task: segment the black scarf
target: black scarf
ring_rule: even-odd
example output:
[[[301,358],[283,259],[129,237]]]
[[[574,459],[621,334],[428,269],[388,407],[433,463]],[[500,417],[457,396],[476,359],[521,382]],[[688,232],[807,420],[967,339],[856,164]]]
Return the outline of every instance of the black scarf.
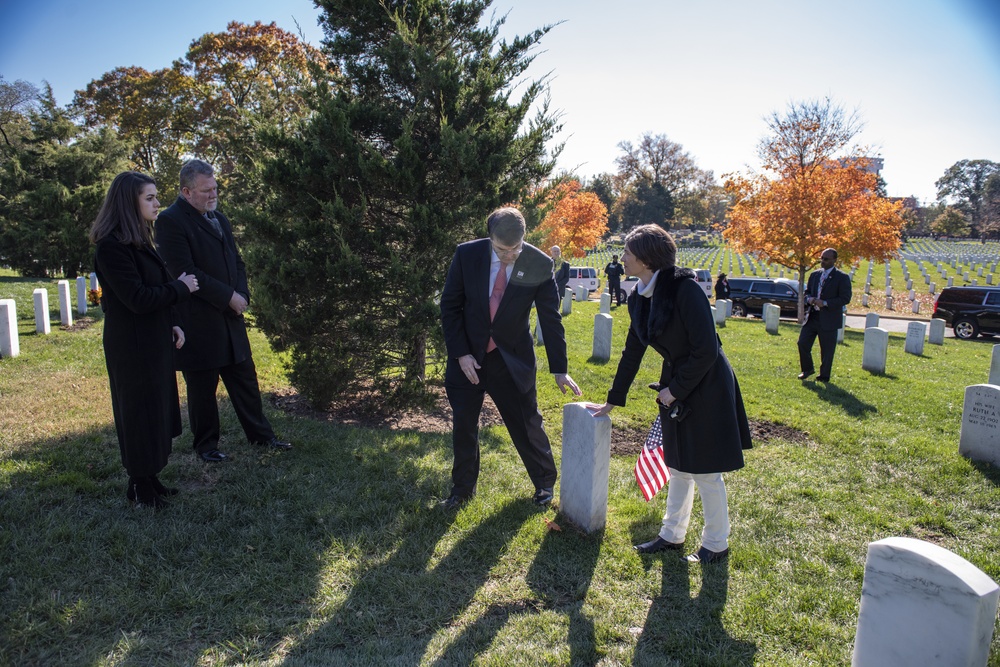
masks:
[[[682,280],[695,279],[696,275],[693,270],[674,266],[661,270],[657,276],[652,297],[647,298],[639,294],[638,289],[633,292],[635,301],[629,305],[634,330],[643,344],[648,345],[664,332],[673,314],[677,290]]]

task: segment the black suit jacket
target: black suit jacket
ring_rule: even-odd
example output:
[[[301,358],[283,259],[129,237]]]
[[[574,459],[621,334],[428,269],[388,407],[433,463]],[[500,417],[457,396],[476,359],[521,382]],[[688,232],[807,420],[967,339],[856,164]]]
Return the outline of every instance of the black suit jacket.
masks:
[[[570,264],[560,259],[560,264],[558,268],[555,272],[555,280],[559,298],[561,299],[564,295],[570,276]]]
[[[820,298],[828,303],[818,311],[814,311],[807,303],[807,311],[808,319],[819,316],[819,325],[821,330],[835,330],[840,328],[842,324],[843,307],[850,303],[852,296],[852,287],[850,277],[843,272],[834,267],[823,287],[822,294],[818,294],[822,270],[813,271],[808,280],[806,295]]]
[[[457,248],[449,270],[441,300],[441,316],[448,357],[446,381],[458,384],[469,383],[457,364],[457,358],[470,354],[482,365],[490,337],[494,340],[518,388],[525,392],[534,388],[536,372],[534,343],[529,326],[530,310],[534,302],[544,340],[550,373],[566,373],[568,365],[564,330],[559,309],[560,302],[552,272],[552,260],[539,249],[525,243],[523,252],[514,263],[510,279],[493,322],[489,312],[489,283],[492,248],[488,238],[460,244]]]
[[[202,370],[217,368],[244,361],[252,356],[243,316],[230,309],[229,304],[234,290],[250,302],[245,267],[236,246],[230,223],[223,214],[215,212],[222,231],[221,238],[206,219],[181,196],[173,205],[160,213],[155,224],[155,242],[174,279],[182,273],[194,274],[198,279],[199,287],[190,300],[178,307],[187,341],[176,357],[179,370]]]

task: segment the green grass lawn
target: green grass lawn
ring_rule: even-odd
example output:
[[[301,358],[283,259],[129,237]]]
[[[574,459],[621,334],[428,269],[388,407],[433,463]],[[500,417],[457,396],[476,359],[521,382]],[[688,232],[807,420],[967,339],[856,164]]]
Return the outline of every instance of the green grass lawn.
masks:
[[[630,547],[657,533],[665,500],[643,503],[632,476],[633,456],[612,457],[608,527],[596,536],[577,533],[554,509],[540,510],[529,502],[533,489],[503,427],[485,429],[479,496],[454,515],[435,505],[451,488],[449,435],[357,428],[282,414],[266,398],[266,408],[280,434],[295,442],[293,451],[275,454],[249,448],[227,403],[223,402],[223,447],[236,461],[212,467],[194,461],[186,430],[161,478],[183,490],[169,508],[159,513],[127,504],[106,383],[99,318],[88,328],[34,335],[29,301],[21,311],[21,356],[0,363],[0,665],[826,665],[850,663],[868,542],[890,536],[916,537],[950,549],[1000,581],[1000,471],[962,459],[957,452],[964,387],[987,381],[992,343],[946,339],[944,346],[927,345],[922,358],[903,353],[904,336],[891,335],[886,375],[861,371],[862,332],[848,330],[829,385],[797,381],[796,325],[782,323],[778,336],[767,335],[760,320],[731,320],[719,335],[738,375],[750,417],[799,429],[808,439],[757,442],[743,470],[727,475],[733,529],[729,564],[705,569],[680,562],[675,555],[639,558]],[[615,344],[612,363],[589,363],[595,303],[584,303],[566,318],[572,374],[590,401],[603,402],[628,325],[624,308],[615,310]],[[652,394],[644,385],[657,378],[658,356],[650,352],[627,405],[611,413],[616,430],[647,428],[654,415]],[[559,459],[563,397],[541,363],[539,401]],[[288,386],[279,358],[256,332],[252,335],[262,388],[267,395]],[[701,504],[697,501],[687,546],[698,546]],[[1000,627],[988,663],[1000,667]],[[30,280],[16,283],[30,298]]]

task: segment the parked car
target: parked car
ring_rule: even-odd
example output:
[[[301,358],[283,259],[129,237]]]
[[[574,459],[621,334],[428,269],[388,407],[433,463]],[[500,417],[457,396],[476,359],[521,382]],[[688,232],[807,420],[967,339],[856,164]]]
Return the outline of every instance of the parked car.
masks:
[[[968,340],[981,335],[991,337],[1000,333],[1000,287],[949,287],[942,290],[935,300],[933,317],[945,320],[947,326],[952,327],[956,338]]]
[[[703,289],[707,297],[711,300],[713,292],[713,284],[711,271],[706,269],[695,269],[696,277],[696,281]]]
[[[732,315],[741,317],[751,314],[762,315],[764,303],[774,303],[780,307],[782,316],[797,316],[798,310],[798,297],[797,282],[789,279],[737,278],[729,278],[730,296],[732,303]]]
[[[695,270],[696,276],[696,281],[702,288],[705,292],[707,297],[711,298],[713,286],[711,279],[711,274],[709,270]],[[638,282],[638,278],[634,276],[625,276],[620,283],[621,299],[624,302],[627,298],[628,294],[630,294],[634,286]]]
[[[580,285],[584,286],[589,292],[594,292],[598,290],[600,285],[597,274],[597,270],[592,267],[575,267],[571,266],[569,280],[567,286],[573,289],[575,294],[576,287]]]

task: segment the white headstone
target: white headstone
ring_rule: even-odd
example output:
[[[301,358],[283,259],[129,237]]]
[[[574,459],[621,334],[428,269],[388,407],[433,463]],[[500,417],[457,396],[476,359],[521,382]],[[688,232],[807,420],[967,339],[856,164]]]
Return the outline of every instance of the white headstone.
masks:
[[[862,306],[867,308],[869,305],[869,295],[867,294],[863,294],[862,297]]]
[[[77,314],[82,315],[86,315],[88,310],[86,280],[82,275],[76,278],[77,298]]]
[[[992,349],[991,365],[988,380],[988,384],[995,385],[1000,385],[1000,345],[994,345]]]
[[[599,313],[595,315],[592,353],[593,359],[605,361],[609,360],[611,355],[611,349],[613,325],[613,318],[607,314]]]
[[[579,285],[576,288],[576,300],[579,302],[583,302],[588,300],[589,295],[586,287]]]
[[[715,322],[718,327],[726,327],[726,308],[724,303],[719,303],[718,300],[712,308],[712,312]]]
[[[763,317],[765,324],[765,329],[768,334],[779,334],[780,307],[778,305],[771,303],[765,303],[763,306]]]
[[[611,420],[606,416],[595,419],[583,402],[565,404],[563,412],[563,434],[561,468],[560,510],[575,524],[588,533],[599,530],[605,526],[607,515],[611,428]]]
[[[926,331],[926,325],[921,322],[910,322],[907,327],[904,352],[919,356],[923,354],[924,342]]]
[[[885,305],[888,310],[893,310],[893,297],[891,296],[887,296],[885,300]]]
[[[36,332],[42,334],[51,334],[51,328],[48,297],[47,290],[43,288],[38,288],[33,291],[33,300],[36,328]]]
[[[865,329],[863,352],[862,369],[881,374],[885,373],[888,347],[888,330],[877,327],[873,327]]]
[[[910,538],[890,537],[869,544],[867,555],[852,663],[856,667],[879,666],[981,666],[987,663],[1000,594],[1000,587],[983,572],[961,557],[934,544]]]
[[[929,344],[943,345],[944,341],[946,325],[945,320],[938,318],[932,318],[930,322],[928,340]]]
[[[536,320],[535,332],[536,344],[540,345],[544,344],[544,341],[542,329],[540,325],[540,321]]]
[[[726,311],[726,317],[731,319],[732,315],[732,311],[733,303],[731,299],[725,299]]]
[[[96,291],[98,288],[98,280],[95,272],[90,272],[90,289]]]
[[[885,296],[887,297],[891,297],[893,293],[891,285],[887,285],[885,291]]]
[[[871,312],[866,314],[865,327],[866,328],[878,327],[880,318],[878,313],[873,313]]]
[[[839,344],[843,344],[844,340],[846,325],[846,313],[843,313],[841,325],[838,329],[837,334],[837,341]]]
[[[974,460],[987,462],[995,466],[1000,466],[1000,386],[992,384],[966,386],[964,401],[959,450],[960,454]]]
[[[69,280],[61,280],[57,282],[58,289],[60,312],[60,319],[63,326],[72,326],[73,322],[73,318],[71,306]]]
[[[0,299],[0,357],[14,357],[19,355],[19,335],[17,321],[15,302],[13,299]]]
[[[572,288],[566,287],[563,299],[562,306],[562,315],[566,315],[571,314],[572,310],[573,294]]]
[[[919,314],[920,310],[920,302],[916,300],[913,300],[911,306],[911,310],[913,314]]]
[[[934,296],[936,288],[936,284],[934,282],[930,282],[929,287],[929,294]]]
[[[611,295],[608,293],[602,293],[600,303],[600,308],[599,312],[605,314],[610,314],[611,300]]]
[[[947,281],[947,285],[948,287],[952,287],[954,285],[954,281],[953,277],[949,277]]]

